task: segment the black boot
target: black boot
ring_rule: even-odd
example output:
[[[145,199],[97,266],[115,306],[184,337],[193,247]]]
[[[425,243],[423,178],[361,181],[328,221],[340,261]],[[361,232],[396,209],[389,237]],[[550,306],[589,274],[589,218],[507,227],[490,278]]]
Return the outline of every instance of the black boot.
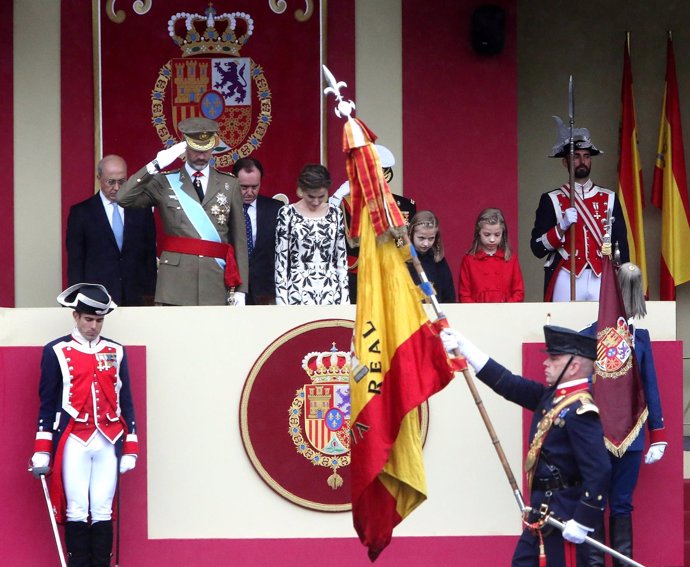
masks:
[[[112,519],[108,521],[100,521],[92,524],[91,529],[91,567],[110,567],[112,554],[113,540],[113,526]]]
[[[612,548],[626,556],[632,558],[633,548],[632,519],[631,515],[625,516],[610,517],[609,529],[610,528],[609,534]],[[615,559],[613,561],[613,567],[624,567],[625,564]]]
[[[604,567],[605,564],[604,553],[594,547],[586,546],[588,550],[588,559],[586,565],[588,567]],[[592,538],[602,543],[605,543],[605,537],[604,522],[603,517],[601,519],[595,527],[594,531],[589,534]]]
[[[88,523],[84,522],[74,522],[70,521],[65,524],[65,543],[67,550],[67,559],[68,567],[91,567],[90,546],[90,529]]]

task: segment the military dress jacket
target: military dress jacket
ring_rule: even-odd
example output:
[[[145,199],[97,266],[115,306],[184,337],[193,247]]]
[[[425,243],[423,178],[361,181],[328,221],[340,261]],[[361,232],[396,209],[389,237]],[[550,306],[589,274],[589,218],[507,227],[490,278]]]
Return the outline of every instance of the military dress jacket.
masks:
[[[538,511],[542,503],[547,503],[550,511],[559,519],[566,521],[572,518],[584,526],[592,527],[596,526],[606,505],[607,491],[611,468],[610,460],[604,442],[602,426],[595,406],[577,401],[560,412],[544,441],[535,468],[533,487],[530,496],[530,505]],[[563,399],[564,391],[513,374],[491,358],[476,376],[504,398],[534,412],[530,430],[530,444],[534,438],[539,423],[542,417]],[[547,489],[543,485],[551,486],[565,485],[560,488]]]
[[[40,403],[34,451],[53,453],[53,472],[50,477],[50,490],[51,498],[58,521],[64,521],[66,504],[62,480],[62,457],[66,439],[73,434],[86,445],[98,431],[115,446],[116,454],[138,455],[138,442],[126,352],[123,345],[102,337],[90,343],[72,336],[64,336],[49,343],[43,349],[39,390]]]
[[[575,244],[576,276],[580,276],[585,268],[591,269],[598,277],[601,273],[601,238],[605,230],[604,226],[609,210],[614,220],[612,230],[612,245],[617,243],[622,263],[629,261],[629,250],[626,225],[620,204],[614,192],[589,181],[583,185],[576,184],[576,192],[579,197],[578,220],[575,225]],[[537,258],[546,258],[544,265],[545,273],[545,282],[544,287],[546,300],[550,300],[546,293],[552,279],[560,268],[570,269],[569,253],[571,249],[570,230],[566,231],[562,240],[558,235],[556,228],[566,209],[570,207],[569,189],[567,184],[542,195],[536,213],[530,241],[531,250]]]
[[[165,251],[161,253],[155,298],[156,303],[176,305],[225,305],[227,296],[223,270],[213,257]],[[233,175],[210,168],[208,182],[202,206],[220,236],[220,242],[232,245],[242,283],[235,291],[247,292],[249,276],[246,232],[241,193],[237,179]],[[151,176],[145,166],[129,178],[117,195],[118,204],[126,208],[139,208],[157,206],[165,235],[197,239],[201,238],[179,202],[163,172]],[[166,174],[179,176],[182,190],[193,199],[198,201],[191,179],[185,168]]]

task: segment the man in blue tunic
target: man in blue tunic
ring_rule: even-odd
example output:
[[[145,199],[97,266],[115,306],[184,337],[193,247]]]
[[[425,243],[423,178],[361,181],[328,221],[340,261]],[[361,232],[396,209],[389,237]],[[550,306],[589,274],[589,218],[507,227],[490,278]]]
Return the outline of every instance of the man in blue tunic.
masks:
[[[525,527],[516,547],[511,563],[512,567],[536,567],[545,554],[547,567],[573,567],[585,564],[588,553],[587,546],[578,546],[599,522],[606,504],[606,490],[610,473],[610,463],[604,443],[603,432],[597,409],[589,392],[588,378],[593,373],[593,363],[596,358],[596,339],[566,328],[546,325],[544,329],[547,357],[544,362],[546,384],[515,375],[485,354],[455,330],[445,329],[441,335],[447,351],[458,349],[474,369],[478,378],[506,399],[534,412],[530,433],[530,448],[524,463],[530,487],[530,505],[533,511],[524,518]],[[556,518],[565,523],[563,532],[541,523],[539,511],[544,507]]]

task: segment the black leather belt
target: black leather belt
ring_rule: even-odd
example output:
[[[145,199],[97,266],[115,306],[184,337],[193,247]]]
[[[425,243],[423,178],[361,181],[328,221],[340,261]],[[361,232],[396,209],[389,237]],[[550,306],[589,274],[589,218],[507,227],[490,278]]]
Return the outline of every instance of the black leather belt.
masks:
[[[542,491],[557,490],[565,488],[575,487],[581,485],[581,480],[570,481],[560,478],[551,477],[549,478],[537,478],[532,481],[532,490]]]

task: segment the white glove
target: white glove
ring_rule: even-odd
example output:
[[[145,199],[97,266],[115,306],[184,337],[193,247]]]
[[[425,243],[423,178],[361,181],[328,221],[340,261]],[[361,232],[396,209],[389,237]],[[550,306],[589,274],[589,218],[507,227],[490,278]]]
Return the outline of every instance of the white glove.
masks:
[[[350,194],[350,190],[349,181],[345,181],[335,192],[329,199],[329,203],[335,207],[339,207],[341,202],[343,198]]]
[[[33,468],[47,468],[50,464],[50,454],[46,452],[37,452],[32,455],[31,462]]]
[[[577,210],[573,207],[566,209],[562,217],[559,222],[559,226],[562,232],[565,232],[572,224],[576,223],[578,219],[578,215]]]
[[[663,457],[667,443],[665,442],[658,442],[650,445],[650,446],[645,456],[645,464],[653,464],[659,461]]]
[[[135,468],[136,464],[136,456],[131,454],[126,454],[121,457],[119,469],[120,474],[123,474]]]
[[[476,372],[480,371],[488,362],[489,356],[484,353],[480,350],[456,330],[449,328],[444,328],[440,334],[442,341],[447,352],[451,353],[457,348],[470,364],[474,368]]]
[[[154,174],[172,164],[176,159],[182,155],[186,148],[186,142],[182,141],[169,148],[162,150],[158,152],[155,159],[146,166],[148,172]]]
[[[245,306],[246,304],[246,294],[243,292],[234,292],[234,305],[237,306]]]
[[[580,524],[573,519],[566,521],[562,534],[563,539],[575,544],[579,544],[583,543],[585,538],[590,530],[586,527]]]

